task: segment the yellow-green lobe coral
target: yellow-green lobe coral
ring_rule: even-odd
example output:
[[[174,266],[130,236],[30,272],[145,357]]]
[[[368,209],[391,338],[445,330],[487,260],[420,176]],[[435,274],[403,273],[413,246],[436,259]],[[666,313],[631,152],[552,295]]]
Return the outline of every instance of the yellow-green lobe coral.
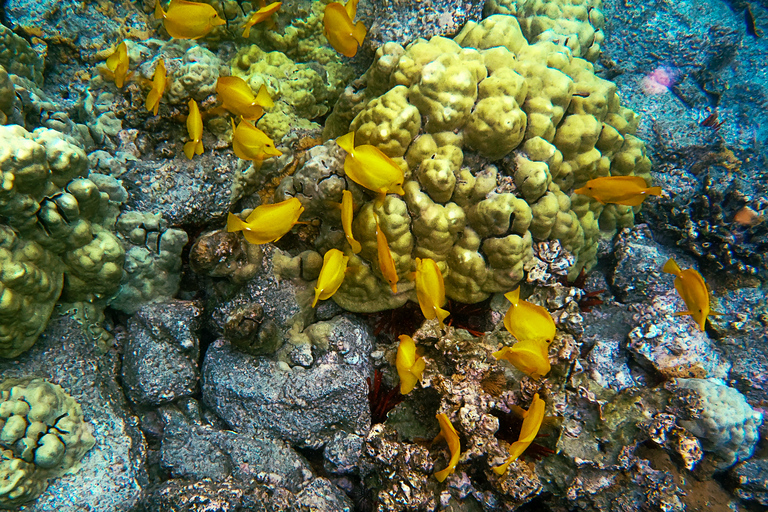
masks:
[[[0,382],[0,483],[0,508],[14,508],[38,497],[48,487],[48,480],[77,471],[80,460],[95,444],[90,425],[85,423],[80,405],[59,386],[40,379],[28,380],[11,379]]]

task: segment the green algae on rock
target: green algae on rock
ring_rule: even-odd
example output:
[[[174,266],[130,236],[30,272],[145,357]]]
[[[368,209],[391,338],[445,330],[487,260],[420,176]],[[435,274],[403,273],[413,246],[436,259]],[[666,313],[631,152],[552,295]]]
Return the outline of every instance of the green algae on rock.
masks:
[[[41,379],[23,380],[10,379],[0,382],[0,483],[0,508],[14,508],[24,503],[35,499],[47,488],[49,479],[76,472],[79,467],[79,460],[96,444],[90,427],[84,420],[80,405],[59,386]]]

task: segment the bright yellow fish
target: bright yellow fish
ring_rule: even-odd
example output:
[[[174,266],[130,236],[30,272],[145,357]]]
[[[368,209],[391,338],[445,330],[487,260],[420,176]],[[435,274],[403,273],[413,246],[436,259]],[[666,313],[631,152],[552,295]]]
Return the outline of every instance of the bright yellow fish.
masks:
[[[352,194],[349,190],[345,190],[342,192],[341,213],[342,226],[347,240],[352,249],[353,253],[356,254],[361,251],[361,244],[354,239],[352,231],[352,224],[354,208],[354,204]]]
[[[400,381],[400,393],[405,395],[411,392],[419,381],[425,368],[425,361],[422,356],[417,355],[416,346],[414,341],[409,335],[400,335],[398,348],[396,358],[396,367]]]
[[[511,303],[504,319],[504,324],[507,330],[519,341],[544,341],[550,344],[554,339],[556,332],[556,326],[549,312],[541,306],[520,299],[520,287],[504,295]]]
[[[544,400],[540,399],[538,393],[534,394],[532,403],[528,410],[523,413],[523,422],[519,438],[519,440],[512,444],[509,450],[510,456],[502,465],[494,467],[493,470],[499,475],[503,475],[507,470],[510,464],[518,458],[530,445],[536,437],[543,421],[546,404]]]
[[[548,357],[549,345],[545,341],[535,340],[525,340],[516,342],[512,347],[504,347],[492,355],[497,359],[505,359],[521,371],[536,380],[546,375],[550,371],[551,367]]]
[[[233,149],[236,156],[244,160],[250,160],[260,162],[267,158],[274,157],[282,155],[282,152],[276,149],[273,141],[261,130],[246,120],[242,120],[235,128],[234,120],[232,120],[233,134]]]
[[[289,232],[296,223],[304,208],[298,198],[292,198],[275,204],[262,205],[254,209],[244,221],[229,212],[227,222],[227,232],[234,232],[242,230],[246,240],[252,244],[263,244],[276,241]]]
[[[129,59],[126,42],[122,41],[118,46],[114,53],[109,56],[106,61],[107,68],[114,74],[115,85],[119,88],[123,87],[127,78],[129,66]]]
[[[344,279],[349,257],[345,256],[340,250],[334,248],[326,252],[323,259],[323,264],[314,290],[315,296],[312,307],[316,306],[318,300],[324,300],[329,298],[338,290]]]
[[[437,318],[442,329],[444,329],[444,320],[450,313],[441,307],[446,303],[444,282],[442,274],[436,262],[429,258],[416,258],[415,284],[417,297],[422,313],[426,319],[432,319]]]
[[[584,187],[574,190],[574,193],[588,196],[593,198],[603,204],[616,204],[630,206],[635,206],[639,205],[650,195],[658,196],[661,195],[661,187],[648,187],[646,182],[642,177],[636,176],[611,176],[596,178],[587,182]]]
[[[264,114],[264,107],[269,108],[275,106],[266,88],[263,83],[255,96],[249,85],[241,78],[233,76],[221,77],[217,80],[216,91],[223,107],[236,116],[241,116],[247,120],[257,120]]]
[[[282,4],[282,2],[274,2],[254,12],[244,26],[244,31],[242,35],[244,38],[248,38],[250,33],[250,29],[256,24],[268,19],[272,14],[278,11]]]
[[[354,57],[362,44],[366,34],[367,30],[362,22],[353,23],[356,13],[359,0],[348,0],[345,6],[338,2],[329,3],[325,8],[323,21],[324,27],[324,35],[335,50],[347,57]]]
[[[189,137],[191,140],[184,145],[184,152],[188,159],[192,159],[194,154],[201,155],[204,150],[202,142],[203,125],[201,115],[197,104],[194,99],[190,99],[188,104],[189,106],[189,114],[187,118],[186,124],[188,131]]]
[[[158,114],[160,100],[166,88],[167,73],[163,58],[158,60],[153,77],[153,85],[147,96],[145,106],[148,111],[153,111],[153,116]]]
[[[663,266],[662,271],[676,276],[674,283],[676,289],[688,308],[687,311],[675,313],[678,316],[691,315],[701,331],[705,331],[705,323],[709,315],[719,315],[720,313],[715,312],[710,309],[710,296],[708,288],[703,278],[699,272],[691,268],[684,270],[680,268],[672,257]]]
[[[166,30],[172,38],[183,39],[196,39],[206,36],[214,27],[226,24],[225,20],[220,17],[217,12],[210,4],[180,0],[171,0],[167,12],[163,10],[160,0],[156,0],[155,19],[162,19]]]
[[[457,432],[449,420],[446,414],[442,413],[436,416],[441,427],[441,431],[433,442],[443,439],[447,442],[451,454],[451,458],[447,467],[444,469],[435,473],[435,478],[442,483],[450,474],[454,472],[460,456],[460,441]]]
[[[378,261],[380,269],[384,277],[390,285],[393,293],[397,293],[397,286],[398,278],[393,257],[385,235],[381,229],[377,219],[376,222],[376,233],[377,241]]]
[[[403,195],[404,191],[402,187],[404,176],[402,169],[390,158],[373,145],[362,145],[354,148],[354,140],[355,132],[351,132],[337,139],[337,144],[347,152],[344,164],[344,171],[349,178],[360,185],[383,196],[388,193]]]

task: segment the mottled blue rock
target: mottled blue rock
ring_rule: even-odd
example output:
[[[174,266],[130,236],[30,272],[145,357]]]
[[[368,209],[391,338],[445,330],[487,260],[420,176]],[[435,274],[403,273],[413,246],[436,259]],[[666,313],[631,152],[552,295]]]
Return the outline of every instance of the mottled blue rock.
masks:
[[[331,440],[326,445],[324,449],[324,468],[330,473],[339,475],[346,474],[357,473],[359,469],[364,441],[364,437],[354,434],[348,434],[344,432],[337,432]]]
[[[764,459],[752,459],[736,465],[732,472],[736,481],[736,495],[743,500],[756,503],[764,507],[768,507],[768,460]]]
[[[292,367],[261,357],[250,356],[237,351],[226,340],[218,340],[208,348],[203,367],[203,399],[232,428],[243,433],[259,433],[286,440],[295,445],[318,448],[328,442],[340,431],[364,435],[370,424],[366,378],[370,373],[370,362],[357,356],[358,351],[348,346],[370,346],[371,333],[362,327],[362,321],[357,325],[349,323],[351,330],[338,328],[332,331],[328,339],[328,351],[316,359],[310,369],[299,366]],[[335,348],[341,346],[346,353]]]
[[[0,374],[5,378],[40,377],[62,386],[82,407],[84,417],[92,426],[96,444],[81,461],[83,467],[76,473],[51,481],[46,491],[35,501],[20,508],[21,512],[80,512],[87,510],[98,512],[131,511],[137,505],[148,480],[144,466],[146,448],[143,436],[137,425],[137,420],[128,409],[122,390],[115,379],[119,362],[116,350],[102,353],[92,337],[85,334],[85,328],[68,315],[51,319],[47,328],[31,349],[14,360],[0,360]]]
[[[230,477],[246,484],[254,478],[267,481],[296,493],[313,475],[307,462],[283,441],[274,440],[260,435],[243,434],[226,430],[220,430],[202,423],[200,418],[187,418],[183,412],[172,407],[162,409],[162,416],[165,423],[161,447],[161,464],[173,478],[184,478],[192,480],[210,479],[216,481],[223,481]]]
[[[291,510],[297,512],[307,510],[322,512],[352,512],[354,507],[352,502],[339,487],[335,486],[327,478],[315,478],[296,495],[296,502]]]
[[[593,346],[586,357],[587,369],[591,378],[603,387],[607,387],[617,391],[637,385],[637,377],[644,381],[643,376],[634,375],[629,365],[630,355],[626,348],[626,337],[632,328],[631,319],[631,314],[626,307],[611,300],[595,308],[592,312],[585,314],[584,333],[581,339],[585,346]]]
[[[128,398],[134,403],[144,405],[158,405],[172,401],[184,396],[190,396],[196,391],[199,378],[199,370],[198,365],[200,344],[197,332],[200,326],[201,309],[195,303],[183,301],[153,304],[145,306],[129,319],[127,326],[128,330],[124,350],[122,370],[123,384]]]

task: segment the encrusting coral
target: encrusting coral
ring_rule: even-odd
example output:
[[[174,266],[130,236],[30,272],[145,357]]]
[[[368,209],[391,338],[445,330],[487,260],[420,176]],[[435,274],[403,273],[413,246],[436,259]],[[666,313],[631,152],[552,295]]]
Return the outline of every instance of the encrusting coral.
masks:
[[[280,184],[276,200],[299,196],[307,210],[302,219],[319,218],[322,222],[315,246],[321,253],[333,247],[345,249],[339,216],[325,205],[341,201],[344,188],[352,193],[356,207],[352,232],[362,245],[361,253],[350,256],[348,275],[333,299],[347,310],[368,312],[397,307],[413,297],[412,284],[403,280],[413,269],[415,258],[433,258],[442,269],[447,298],[469,303],[482,301],[492,293],[509,291],[522,280],[526,263],[532,258],[533,240],[557,240],[578,258],[571,273],[594,266],[602,227],[608,232],[633,223],[635,207],[603,204],[572,191],[595,177],[638,175],[650,182],[650,164],[641,141],[632,135],[638,124],[636,113],[621,107],[615,84],[597,77],[588,61],[573,57],[571,50],[548,41],[528,44],[513,16],[496,15],[468,26],[453,40],[440,37],[415,41],[405,49],[394,43],[380,47],[368,72],[345,91],[326,124],[325,136],[331,138],[355,131],[355,145],[372,144],[399,165],[405,174],[404,196],[389,195],[382,201],[373,201],[370,193],[345,178],[340,166],[345,154],[332,144],[311,150],[306,164]],[[389,242],[399,280],[398,294],[391,294],[376,263],[376,219]],[[498,165],[478,165],[473,152]]]

